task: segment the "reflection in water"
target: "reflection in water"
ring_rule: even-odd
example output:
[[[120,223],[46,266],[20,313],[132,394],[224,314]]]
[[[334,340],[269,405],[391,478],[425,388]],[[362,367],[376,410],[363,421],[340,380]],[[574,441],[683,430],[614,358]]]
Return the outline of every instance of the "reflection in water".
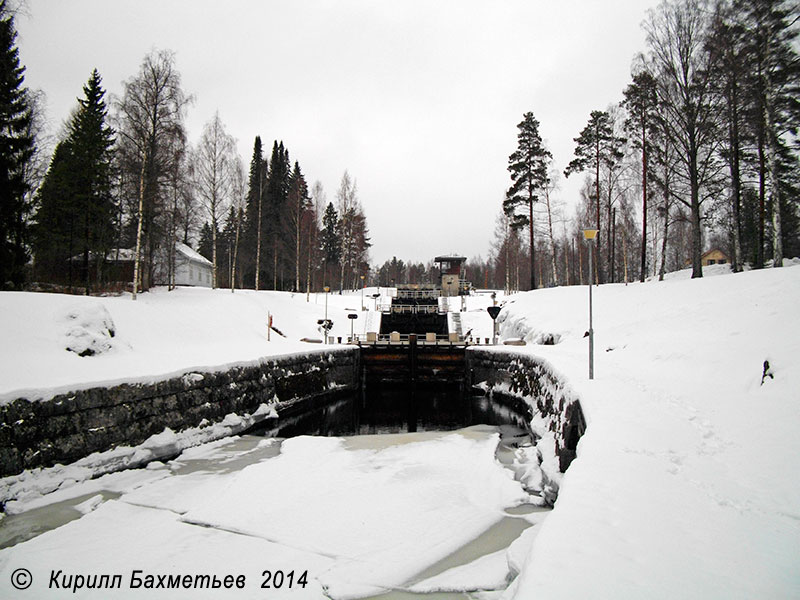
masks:
[[[527,431],[526,420],[510,408],[494,403],[484,396],[462,396],[457,388],[432,388],[418,394],[415,402],[403,388],[394,388],[380,389],[366,397],[353,396],[292,416],[282,417],[279,423],[271,425],[259,424],[248,432],[271,437],[286,438],[300,435],[343,436],[453,430],[480,424],[498,426],[510,425]]]

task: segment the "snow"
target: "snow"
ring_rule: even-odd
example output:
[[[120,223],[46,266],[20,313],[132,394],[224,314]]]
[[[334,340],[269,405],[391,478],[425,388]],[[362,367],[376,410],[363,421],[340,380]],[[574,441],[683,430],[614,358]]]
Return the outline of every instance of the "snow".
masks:
[[[179,242],[176,246],[176,250],[182,254],[187,258],[193,261],[210,266],[214,264],[199,253],[187,245]]]
[[[29,569],[42,592],[52,569],[70,573],[120,573],[129,574],[133,568],[156,574],[191,573],[244,574],[248,582],[246,589],[229,591],[224,597],[249,598],[266,597],[259,587],[263,570],[308,571],[308,587],[270,591],[269,598],[324,598],[351,599],[396,588],[433,563],[452,553],[506,516],[504,509],[526,502],[528,495],[493,455],[500,435],[493,428],[477,427],[454,433],[428,433],[365,437],[351,444],[343,438],[296,437],[283,442],[277,457],[269,439],[247,448],[245,438],[212,443],[189,451],[179,459],[153,470],[161,477],[133,482],[115,500],[96,494],[74,508],[86,515],[18,545],[0,551],[0,597],[11,597],[10,574],[17,568]],[[467,589],[473,585],[503,587],[509,573],[502,551],[418,583],[421,589]],[[249,467],[227,470],[223,467],[231,457],[250,454]],[[170,590],[155,597],[197,598],[197,590]],[[114,598],[137,597],[135,589],[114,590]],[[94,597],[96,590],[78,589],[74,598]],[[75,485],[83,493],[96,488],[94,481]]]
[[[553,346],[527,346],[518,350],[546,358],[578,394],[589,425],[578,447],[578,456],[564,477],[555,509],[540,531],[516,585],[504,598],[619,598],[800,597],[800,482],[796,475],[800,444],[796,431],[800,421],[800,318],[795,304],[800,296],[800,269],[789,267],[692,280],[679,276],[662,282],[594,287],[595,379],[588,381],[587,288],[560,288],[521,294],[510,300],[500,316],[502,337],[522,337],[531,343],[544,332],[559,333],[562,342]],[[761,384],[764,359],[769,361],[775,377]],[[724,265],[710,270],[724,272]]]
[[[308,352],[322,349],[319,345],[302,342],[301,338],[322,338],[316,322],[325,315],[325,294],[293,294],[286,293],[179,288],[171,292],[158,288],[131,301],[130,295],[98,298],[53,294],[0,292],[0,327],[5,339],[0,348],[0,404],[22,397],[33,399],[50,398],[57,394],[95,386],[109,386],[124,382],[149,382],[196,371],[222,370],[229,366],[256,362],[264,357]],[[334,321],[333,336],[349,337],[350,327],[345,308],[360,309],[360,293],[328,295],[328,317]],[[269,342],[267,338],[267,314],[273,315],[273,323],[286,337],[273,333]],[[360,318],[356,323],[356,333],[366,333],[367,319]],[[96,353],[92,356],[78,356],[87,347]]]
[[[647,598],[800,598],[800,435],[800,312],[800,261],[793,259],[782,268],[732,274],[726,264],[705,268],[705,278],[692,281],[685,270],[660,281],[594,287],[595,380],[588,380],[588,287],[550,288],[496,299],[504,305],[498,319],[501,340],[521,338],[526,346],[503,346],[496,351],[539,356],[580,401],[588,424],[570,468],[561,479],[555,508],[544,521],[527,530],[505,551],[415,582],[413,577],[507,515],[504,510],[528,497],[511,471],[534,489],[548,485],[543,477],[555,457],[534,455],[537,450],[519,449],[510,470],[498,465],[493,455],[496,438],[485,432],[430,436],[379,449],[352,440],[296,438],[277,446],[254,444],[233,452],[237,437],[187,449],[212,438],[199,430],[182,441],[169,431],[138,448],[2,480],[10,514],[69,499],[86,514],[54,530],[0,552],[0,597],[13,597],[8,575],[17,568],[31,568],[35,581],[47,580],[47,569],[129,573],[132,567],[157,572],[248,573],[248,590],[229,592],[231,598],[261,597],[255,581],[265,568],[310,570],[308,587],[273,591],[274,598],[356,597],[411,581],[418,591],[495,588],[513,578],[507,590],[474,594],[486,599]],[[0,293],[0,323],[6,339],[0,351],[0,402],[32,394],[45,398],[63,390],[125,380],[192,374],[265,357],[320,349],[299,339],[321,337],[315,321],[324,317],[326,295],[295,294],[182,288],[141,294],[138,300],[13,293]],[[355,332],[364,333],[373,317],[361,318],[360,292],[326,296],[335,336],[349,336],[348,309],[359,313]],[[110,346],[84,358],[65,349],[67,316],[75,311],[87,332]],[[461,325],[479,338],[492,336],[488,294],[470,297]],[[166,448],[185,451],[178,461],[103,476],[109,462],[154,459]],[[266,341],[267,311],[285,336]],[[160,597],[196,597],[196,592],[171,590]],[[193,470],[185,465],[214,460],[216,466]],[[774,377],[761,381],[766,360]],[[231,434],[242,415],[229,418]]]

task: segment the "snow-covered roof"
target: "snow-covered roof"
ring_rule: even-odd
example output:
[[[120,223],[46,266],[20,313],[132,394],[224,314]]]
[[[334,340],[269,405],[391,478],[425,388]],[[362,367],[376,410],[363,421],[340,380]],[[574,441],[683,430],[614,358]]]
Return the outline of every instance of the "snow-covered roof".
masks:
[[[176,243],[176,251],[182,255],[186,258],[192,261],[209,266],[212,266],[212,262],[207,259],[187,245],[183,243]]]

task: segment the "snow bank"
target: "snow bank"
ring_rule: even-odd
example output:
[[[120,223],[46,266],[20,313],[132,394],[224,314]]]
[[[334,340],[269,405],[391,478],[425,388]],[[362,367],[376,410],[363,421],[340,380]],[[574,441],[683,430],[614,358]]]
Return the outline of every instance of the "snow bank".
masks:
[[[512,297],[502,312],[501,336],[530,338],[540,331],[559,331],[563,340],[556,346],[528,346],[517,351],[544,358],[563,374],[580,399],[589,426],[578,446],[577,458],[565,475],[554,511],[541,528],[517,580],[503,598],[755,598],[800,596],[800,480],[795,476],[800,449],[800,404],[796,390],[800,389],[800,268],[786,267],[692,280],[679,278],[643,284],[594,287],[595,380],[588,380],[588,302],[586,286],[541,290]],[[775,376],[761,384],[764,360],[768,360]]]
[[[0,327],[5,339],[0,348],[0,403],[7,403],[19,397],[47,399],[62,393],[99,386],[108,387],[122,383],[150,383],[193,371],[203,372],[252,363],[266,356],[301,354],[319,346],[299,341],[303,338],[321,338],[316,321],[325,315],[325,294],[312,295],[244,290],[238,291],[180,288],[168,293],[165,288],[156,288],[132,301],[129,295],[99,298],[24,292],[0,292]],[[359,306],[360,296],[330,294],[328,300],[328,317],[334,321],[333,336],[349,336],[350,327],[345,308],[349,305]],[[287,336],[274,335],[267,341],[267,315],[272,314],[273,324]],[[367,319],[358,319],[356,333],[368,326]]]
[[[20,474],[0,479],[0,503],[9,514],[19,513],[46,504],[73,497],[68,489],[76,484],[127,469],[133,469],[164,458],[176,456],[186,449],[236,434],[267,418],[278,418],[274,406],[263,404],[251,415],[229,414],[219,423],[186,429],[177,433],[168,428],[137,446],[121,446],[105,452],[95,453],[68,465],[56,465],[52,467],[28,470]],[[87,493],[82,489],[78,494]]]

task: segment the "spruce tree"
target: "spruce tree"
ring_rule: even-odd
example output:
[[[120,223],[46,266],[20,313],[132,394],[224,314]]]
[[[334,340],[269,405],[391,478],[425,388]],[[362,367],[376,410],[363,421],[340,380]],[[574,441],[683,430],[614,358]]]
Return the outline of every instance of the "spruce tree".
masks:
[[[266,187],[267,162],[263,156],[262,142],[260,136],[256,136],[250,166],[246,206],[245,233],[243,243],[243,252],[249,265],[247,271],[252,271],[254,289],[259,289],[261,284],[262,260],[263,250],[262,252],[264,229],[264,202]]]
[[[287,251],[287,237],[290,228],[287,217],[287,204],[291,173],[291,168],[288,151],[284,147],[283,143],[275,141],[273,147],[272,154],[269,164],[266,188],[266,211],[265,215],[267,237],[270,241],[272,263],[271,267],[272,281],[272,289],[279,289],[279,275],[290,274],[292,268],[290,258]]]
[[[72,197],[71,186],[75,168],[72,154],[66,141],[57,144],[47,172],[37,194],[38,209],[32,226],[31,237],[34,259],[34,273],[37,280],[65,283],[72,287],[74,282],[73,263],[70,259],[75,253],[78,246],[78,226],[79,214],[72,206],[70,201]]]
[[[328,270],[330,266],[338,264],[340,259],[341,242],[339,230],[339,218],[336,209],[332,203],[328,203],[322,221],[321,244],[320,244],[324,264],[323,277],[323,285],[329,285]]]
[[[211,262],[213,255],[213,240],[215,236],[210,223],[205,221],[201,230],[197,252]]]
[[[538,200],[537,193],[543,190],[548,182],[548,162],[553,156],[545,147],[539,132],[539,122],[534,117],[532,112],[524,113],[523,120],[518,125],[518,149],[509,156],[508,170],[511,174],[512,184],[505,195],[504,210],[518,225],[527,224],[529,229],[530,255],[530,289],[536,289],[534,227],[533,205]],[[523,206],[527,208],[527,216],[516,211]]]
[[[76,170],[74,174],[75,180],[72,189],[74,204],[81,217],[81,247],[84,276],[87,292],[90,284],[89,261],[90,253],[94,253],[100,264],[110,246],[113,235],[114,204],[111,197],[112,177],[112,148],[114,144],[114,132],[107,124],[107,110],[104,98],[105,92],[101,86],[101,77],[95,68],[83,89],[85,98],[79,101],[79,109],[71,121],[69,128],[68,146],[72,153]]]
[[[67,138],[58,146],[38,196],[39,206],[36,216],[34,242],[37,270],[41,266],[40,274],[50,272],[51,276],[63,269],[63,261],[69,261],[69,286],[73,283],[73,256],[81,255],[81,274],[88,294],[91,277],[89,261],[91,255],[101,265],[113,238],[115,209],[112,197],[112,150],[114,143],[114,132],[106,125],[107,111],[99,73],[95,69],[84,89],[84,98],[79,100],[79,106],[68,126]]]
[[[14,21],[8,10],[5,0],[0,0],[0,289],[12,289],[21,287],[24,281],[24,269],[29,257],[28,250],[28,226],[27,219],[31,208],[25,197],[30,188],[25,178],[25,168],[33,156],[34,142],[30,130],[32,115],[27,90],[23,85],[25,68],[20,65]]]

